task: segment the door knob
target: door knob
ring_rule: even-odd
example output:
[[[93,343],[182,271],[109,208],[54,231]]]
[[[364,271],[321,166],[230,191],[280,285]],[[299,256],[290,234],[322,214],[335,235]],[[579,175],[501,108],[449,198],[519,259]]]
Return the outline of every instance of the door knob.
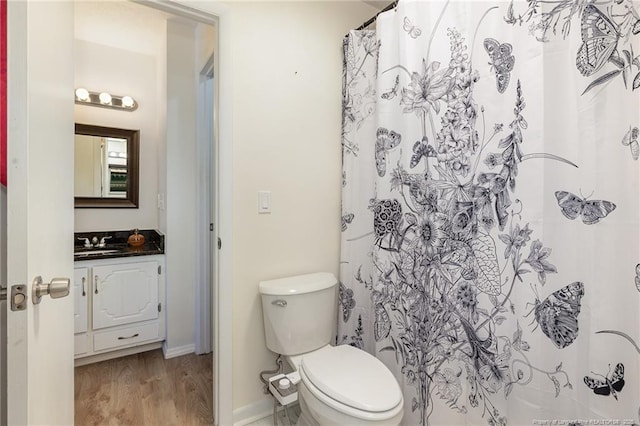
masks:
[[[59,298],[67,296],[70,290],[70,278],[53,278],[50,283],[43,283],[41,276],[37,276],[33,281],[32,294],[32,300],[34,304],[39,304],[43,296],[48,294],[52,298]]]

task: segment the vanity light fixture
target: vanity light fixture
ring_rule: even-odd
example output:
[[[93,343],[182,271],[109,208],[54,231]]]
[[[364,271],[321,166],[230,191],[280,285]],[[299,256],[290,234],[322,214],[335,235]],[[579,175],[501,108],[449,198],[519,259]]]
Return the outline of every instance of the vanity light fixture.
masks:
[[[130,96],[120,96],[111,94],[107,92],[94,92],[81,87],[75,90],[75,103],[78,104],[95,106],[120,110],[133,111],[138,108],[137,102]]]
[[[132,108],[135,103],[134,99],[132,97],[128,96],[124,96],[122,99],[122,105],[127,108]]]
[[[99,94],[99,100],[102,105],[111,105],[112,98],[110,94],[105,92],[103,92]]]
[[[83,88],[79,88],[75,90],[76,100],[82,101],[84,102],[89,101],[90,97],[88,90]]]

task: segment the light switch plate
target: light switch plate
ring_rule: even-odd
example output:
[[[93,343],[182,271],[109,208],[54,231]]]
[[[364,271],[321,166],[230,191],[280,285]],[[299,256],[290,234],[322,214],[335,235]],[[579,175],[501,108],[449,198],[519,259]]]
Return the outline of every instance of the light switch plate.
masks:
[[[258,191],[258,214],[266,214],[271,213],[271,191]]]

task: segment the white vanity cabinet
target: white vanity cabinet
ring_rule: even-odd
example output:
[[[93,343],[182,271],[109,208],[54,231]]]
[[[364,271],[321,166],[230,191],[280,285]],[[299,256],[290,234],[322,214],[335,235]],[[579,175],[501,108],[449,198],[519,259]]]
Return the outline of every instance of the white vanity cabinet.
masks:
[[[89,268],[75,268],[74,273],[74,279],[73,284],[74,290],[74,333],[83,333],[87,331],[88,327],[88,322],[87,311],[88,313],[87,291]]]
[[[158,300],[158,261],[147,261],[138,263],[96,266],[92,268],[93,284],[93,303],[92,328],[95,330],[149,320],[157,319],[159,315]]]
[[[89,273],[89,269],[84,267],[74,269],[73,291],[74,299],[74,355],[77,356],[88,353],[88,338],[87,334],[88,326],[88,295]]]
[[[80,261],[76,263],[74,280],[75,300],[75,352],[76,358],[94,357],[96,361],[133,353],[142,350],[149,349],[149,344],[162,342],[165,338],[165,303],[164,256],[155,255]]]

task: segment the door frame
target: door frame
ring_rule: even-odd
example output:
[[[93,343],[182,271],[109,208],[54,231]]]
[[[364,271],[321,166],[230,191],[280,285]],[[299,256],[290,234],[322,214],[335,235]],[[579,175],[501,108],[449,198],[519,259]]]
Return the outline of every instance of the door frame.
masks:
[[[233,91],[232,52],[232,14],[229,6],[218,2],[201,2],[185,0],[129,0],[150,7],[207,24],[215,26],[217,31],[217,38],[214,50],[217,60],[214,61],[214,116],[213,127],[215,140],[212,165],[217,174],[216,184],[217,201],[214,206],[215,238],[221,239],[222,247],[218,252],[217,260],[218,264],[214,266],[212,299],[214,378],[214,420],[216,425],[233,425],[233,375],[232,340],[233,272],[233,182],[232,95]]]

